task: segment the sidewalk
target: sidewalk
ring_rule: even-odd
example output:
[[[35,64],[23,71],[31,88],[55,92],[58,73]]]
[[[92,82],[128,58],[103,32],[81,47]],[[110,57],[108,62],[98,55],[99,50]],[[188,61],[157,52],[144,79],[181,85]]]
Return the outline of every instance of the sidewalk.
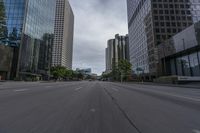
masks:
[[[148,85],[157,86],[161,86],[176,87],[189,88],[200,89],[200,83],[194,83],[180,84],[164,84],[160,83],[146,82],[127,82],[125,83],[133,84]]]

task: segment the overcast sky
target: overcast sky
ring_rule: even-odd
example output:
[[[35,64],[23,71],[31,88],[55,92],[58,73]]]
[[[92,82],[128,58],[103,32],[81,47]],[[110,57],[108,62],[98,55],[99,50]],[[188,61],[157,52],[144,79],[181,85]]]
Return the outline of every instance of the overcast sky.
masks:
[[[73,9],[75,17],[75,22],[74,45],[73,68],[92,68],[93,73],[101,74],[105,69],[105,49],[107,45],[107,40],[113,38],[115,34],[119,33],[120,34],[124,35],[128,33],[127,24],[126,0],[70,0],[71,5]]]

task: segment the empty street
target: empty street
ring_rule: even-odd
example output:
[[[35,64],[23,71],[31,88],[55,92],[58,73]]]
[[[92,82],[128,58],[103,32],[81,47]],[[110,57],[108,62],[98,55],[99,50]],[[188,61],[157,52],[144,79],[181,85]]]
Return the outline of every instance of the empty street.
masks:
[[[159,86],[122,83],[99,82],[93,81],[82,81],[80,82],[35,82],[31,83],[21,82],[10,82],[0,83],[0,133],[200,133],[200,89]]]

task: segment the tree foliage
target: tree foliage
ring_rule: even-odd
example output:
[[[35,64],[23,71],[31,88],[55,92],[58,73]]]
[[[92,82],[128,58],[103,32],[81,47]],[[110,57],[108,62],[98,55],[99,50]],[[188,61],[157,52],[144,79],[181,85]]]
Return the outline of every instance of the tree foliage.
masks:
[[[77,79],[81,80],[79,79],[83,79],[83,75],[80,73],[78,73],[72,70],[70,70],[62,66],[55,66],[57,67],[52,67],[51,70],[51,75],[52,75],[54,79],[59,80],[63,79],[68,80]]]
[[[5,9],[4,4],[0,4],[0,21],[1,19],[0,24],[0,39],[7,36],[7,31],[6,22],[6,18],[4,17],[6,17],[5,13]]]
[[[127,60],[120,60],[118,64],[118,68],[123,79],[127,80],[128,78],[131,74],[131,67],[132,67],[131,63]]]
[[[128,78],[131,74],[131,66],[132,66],[130,62],[127,60],[120,60],[117,65],[113,65],[112,71],[111,73],[103,74],[102,73],[102,78],[105,79],[109,80],[118,81],[122,79],[125,80],[129,79]]]

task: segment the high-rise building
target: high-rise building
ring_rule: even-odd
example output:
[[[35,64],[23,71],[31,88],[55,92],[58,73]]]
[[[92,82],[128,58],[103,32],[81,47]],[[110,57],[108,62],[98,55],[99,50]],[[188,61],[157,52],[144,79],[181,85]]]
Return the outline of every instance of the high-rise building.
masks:
[[[26,4],[25,0],[18,1],[12,0],[1,0],[0,3],[0,54],[1,52],[0,61],[0,76],[4,79],[13,79],[16,74],[18,63],[19,45],[20,47],[23,31],[23,27],[25,12],[25,8]]]
[[[106,52],[105,50],[106,54],[106,72],[111,72],[113,69],[113,67],[116,67],[120,59],[121,60],[125,60],[123,59],[129,60],[129,50],[128,35],[124,36],[120,36],[119,34],[116,34],[114,39],[112,39],[108,40],[107,45]]]
[[[72,9],[68,0],[57,0],[56,3],[56,8],[55,27],[55,32],[53,49],[52,64],[52,66],[63,66],[69,69],[72,69],[72,64],[73,46],[73,42],[74,24],[74,17]]]
[[[10,55],[6,62],[11,62],[6,71],[5,67],[3,74],[8,79],[12,79],[18,75],[23,78],[24,77],[30,77],[38,75],[46,75],[50,69],[51,53],[50,49],[52,48],[53,43],[54,25],[56,4],[55,0],[42,1],[40,0],[22,0],[18,1],[14,0],[2,0],[0,3],[0,42],[2,49],[10,52]],[[1,58],[6,57],[6,55],[0,57]]]
[[[56,4],[55,0],[50,0],[46,1],[36,0],[32,1],[32,0],[27,1],[25,0],[25,13],[24,17],[22,34],[22,38],[20,46],[19,67],[19,73],[20,77],[24,78],[29,76],[33,76],[37,74],[42,75],[46,75],[45,71],[46,73],[50,68],[43,67],[42,68],[41,63],[46,63],[39,59],[44,57],[40,55],[43,53],[47,53],[45,51],[49,49],[43,49],[45,45],[48,45],[48,47],[52,47],[53,43],[52,41],[46,41],[46,35],[53,37],[52,34],[54,34],[54,25]]]
[[[132,64],[132,68],[135,73],[147,73],[150,77],[154,77],[158,76],[159,67],[158,66],[158,53],[157,46],[167,39],[191,25],[199,20],[200,20],[200,1],[198,0],[141,0],[127,0],[128,18],[129,37],[130,57],[130,61]]]
[[[198,22],[193,25],[192,25],[181,32],[175,35],[158,46],[159,60],[161,67],[161,73],[159,73],[163,76],[177,75],[178,76],[186,76],[191,78],[184,78],[181,80],[200,80],[200,30],[200,22]]]
[[[49,77],[50,73],[50,68],[52,64],[52,51],[54,51],[53,56],[58,54],[60,59],[62,59],[62,65],[71,68],[72,56],[73,30],[74,18],[69,2],[65,0],[63,5],[62,0],[1,0],[0,3],[0,54],[1,52],[0,61],[0,76],[6,79],[13,79],[17,75],[23,79],[30,77]],[[57,45],[61,43],[66,45]],[[53,43],[55,45],[53,48]],[[63,8],[59,8],[63,6]]]

